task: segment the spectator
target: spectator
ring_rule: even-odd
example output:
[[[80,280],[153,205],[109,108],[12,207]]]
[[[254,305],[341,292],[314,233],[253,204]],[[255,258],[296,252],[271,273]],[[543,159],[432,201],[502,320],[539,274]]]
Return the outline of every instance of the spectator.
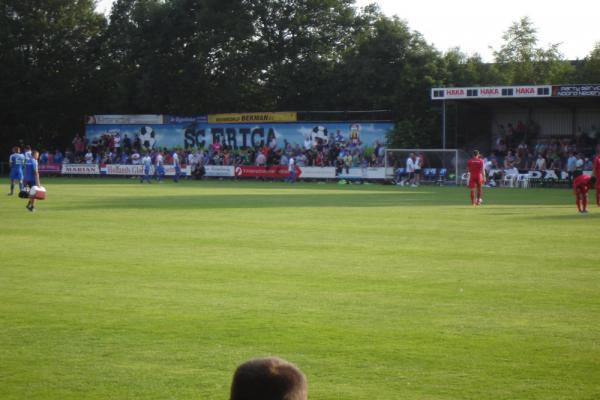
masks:
[[[64,160],[63,155],[59,149],[58,148],[55,152],[53,160],[55,164],[61,164],[63,161]]]
[[[78,158],[83,156],[84,154],[85,149],[85,145],[84,141],[79,134],[76,134],[75,138],[73,139],[72,143],[74,147],[75,155]]]
[[[507,155],[504,160],[504,169],[509,170],[507,169],[512,169],[516,167],[516,158],[512,151],[510,150],[509,150]]]
[[[307,382],[303,373],[294,365],[284,360],[278,358],[270,357],[268,358],[259,358],[250,360],[240,365],[235,371],[232,382],[230,396],[230,400],[307,400]]]
[[[125,152],[130,152],[132,148],[131,145],[131,141],[129,137],[128,137],[126,133],[123,138],[123,148]]]
[[[256,157],[256,158],[255,162],[256,166],[265,166],[266,164],[266,157],[264,153],[263,152],[259,152]]]
[[[538,157],[536,161],[535,162],[535,166],[534,170],[539,171],[545,171],[547,168],[547,166],[545,158],[540,154],[538,154]]]
[[[90,148],[88,148],[88,150],[84,157],[86,165],[87,164],[92,164],[93,162],[94,157],[92,152]]]

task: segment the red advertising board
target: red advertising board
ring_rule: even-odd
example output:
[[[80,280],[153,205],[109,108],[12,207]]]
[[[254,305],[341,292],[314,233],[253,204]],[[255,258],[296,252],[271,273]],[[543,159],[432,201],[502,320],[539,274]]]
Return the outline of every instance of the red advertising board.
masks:
[[[289,176],[288,167],[283,165],[278,165],[276,166],[265,167],[259,166],[239,166],[235,168],[235,177],[253,177],[283,179],[287,178]],[[298,178],[301,174],[301,169],[295,166],[296,176]]]
[[[40,173],[60,173],[62,168],[61,164],[38,164],[38,169]]]

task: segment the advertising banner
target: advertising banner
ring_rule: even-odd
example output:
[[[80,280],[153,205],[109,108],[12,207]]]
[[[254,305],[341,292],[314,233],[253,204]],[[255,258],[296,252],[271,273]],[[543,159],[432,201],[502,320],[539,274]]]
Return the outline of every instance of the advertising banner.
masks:
[[[567,85],[553,86],[552,92],[554,97],[600,97],[600,84],[596,85]]]
[[[208,115],[194,116],[189,116],[185,117],[168,115],[163,115],[163,124],[179,124],[202,123],[208,123]]]
[[[118,175],[135,176],[139,176],[143,175],[143,165],[111,164],[108,164],[100,168],[100,172],[107,175]],[[171,165],[164,165],[165,176],[175,176],[175,168]],[[190,167],[181,168],[180,176],[190,176]],[[153,165],[150,170],[150,175],[154,177],[155,170]]]
[[[335,167],[300,167],[302,175],[302,178],[313,179],[332,179],[336,177],[335,171]]]
[[[431,89],[431,100],[437,100],[467,99],[490,98],[525,98],[550,97],[552,92],[552,87],[549,85],[537,85],[535,86],[508,86],[486,87],[442,88],[435,88]]]
[[[283,179],[287,178],[289,176],[288,167],[281,165],[266,167],[256,166],[241,166],[235,167],[235,176],[247,178],[256,177],[264,178]],[[299,178],[302,172],[297,166],[295,169],[296,173],[296,178]]]
[[[205,168],[205,176],[210,177],[234,177],[234,166],[222,166],[210,165],[206,165]]]
[[[386,172],[384,167],[378,168],[374,167],[372,168],[350,168],[347,174],[345,168],[337,177],[341,179],[366,179],[373,180],[386,179],[385,172]]]
[[[62,174],[71,175],[99,175],[100,173],[99,166],[96,164],[63,164],[61,172]]]
[[[40,173],[60,173],[62,168],[60,164],[39,164],[38,169]]]
[[[235,124],[215,124],[196,122],[185,122],[180,119],[178,124],[174,122],[160,125],[138,125],[102,124],[86,125],[86,137],[90,143],[106,135],[115,135],[119,133],[122,139],[126,135],[133,141],[137,138],[146,149],[170,148],[207,148],[217,142],[235,149],[259,146],[275,141],[278,147],[282,148],[287,142],[293,146],[303,146],[305,141],[309,140],[313,143],[320,141],[326,143],[333,141],[356,141],[368,146],[373,146],[375,142],[385,143],[387,132],[393,128],[392,122],[315,122]]]
[[[272,112],[270,113],[242,113],[220,114],[216,114],[208,115],[208,122],[217,124],[224,123],[264,123],[287,122],[293,122],[297,121],[297,112]]]
[[[163,124],[163,115],[91,115],[85,117],[86,124],[119,124],[123,125],[130,124]]]
[[[106,174],[111,175],[143,175],[143,165],[131,165],[111,164],[107,164],[105,168]]]

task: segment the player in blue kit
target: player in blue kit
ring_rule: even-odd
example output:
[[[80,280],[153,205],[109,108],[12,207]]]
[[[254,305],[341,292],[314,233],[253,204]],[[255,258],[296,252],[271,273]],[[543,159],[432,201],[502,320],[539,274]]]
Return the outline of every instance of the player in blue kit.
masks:
[[[175,174],[173,178],[173,181],[177,183],[179,179],[181,173],[181,169],[179,157],[178,152],[174,151],[172,156],[173,160],[173,166],[175,170]]]
[[[151,182],[150,174],[152,163],[151,157],[147,152],[144,157],[142,159],[143,170],[143,174],[142,178],[140,182],[143,183],[146,181],[150,184]]]
[[[155,173],[156,179],[160,184],[162,181],[162,177],[164,176],[165,172],[163,162],[163,157],[162,152],[158,152],[156,156],[155,163]]]
[[[38,165],[38,161],[39,155],[38,151],[32,151],[31,157],[25,161],[25,165],[24,184],[31,189],[34,186],[41,186],[39,176]],[[34,197],[30,197],[29,201],[26,207],[29,211],[34,212],[35,199]]]
[[[10,177],[9,175],[10,183],[10,191],[9,195],[14,195],[14,184],[17,180],[19,184],[19,191],[23,190],[23,169],[25,162],[25,156],[20,153],[20,148],[16,146],[13,149],[13,154],[9,157],[10,169]]]

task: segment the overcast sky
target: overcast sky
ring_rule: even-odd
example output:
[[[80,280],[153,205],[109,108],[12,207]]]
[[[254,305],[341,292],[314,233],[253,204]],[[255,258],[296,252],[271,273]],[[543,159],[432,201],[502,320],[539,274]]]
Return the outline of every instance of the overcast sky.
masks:
[[[386,15],[396,15],[407,22],[410,28],[420,32],[429,43],[433,43],[438,50],[445,51],[450,48],[459,46],[467,54],[479,53],[485,61],[492,61],[492,52],[489,48],[499,49],[502,42],[502,35],[512,23],[524,16],[529,16],[538,30],[539,46],[547,47],[551,43],[561,43],[560,49],[567,59],[582,59],[590,53],[596,42],[600,42],[600,0],[571,0],[567,1],[549,0],[419,0],[357,0],[356,4],[360,7],[372,3],[377,3]],[[98,0],[98,10],[108,13],[113,0]]]

